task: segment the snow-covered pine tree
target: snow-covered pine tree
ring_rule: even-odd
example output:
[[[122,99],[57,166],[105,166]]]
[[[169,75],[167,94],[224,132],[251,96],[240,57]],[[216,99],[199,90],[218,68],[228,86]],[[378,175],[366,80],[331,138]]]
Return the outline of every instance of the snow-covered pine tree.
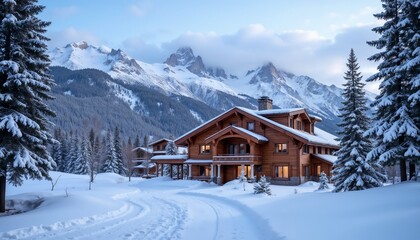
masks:
[[[76,168],[78,159],[80,152],[80,143],[78,133],[77,135],[77,132],[73,134],[72,135],[70,146],[70,149],[68,155],[68,160],[66,164],[66,172],[69,173],[76,173]]]
[[[401,36],[401,41],[404,46],[403,50],[399,55],[404,56],[405,60],[397,70],[404,72],[409,80],[407,88],[409,92],[408,95],[409,113],[414,122],[414,125],[417,126],[417,139],[413,136],[412,144],[404,155],[407,159],[409,163],[409,178],[411,179],[416,176],[416,167],[420,162],[420,97],[420,39],[419,35],[420,31],[420,0],[407,0],[402,2],[401,9],[401,17],[398,25],[401,30],[400,32]]]
[[[91,156],[90,142],[83,136],[80,142],[80,145],[78,155],[74,169],[74,173],[77,174],[85,175],[89,173],[90,168],[89,167],[89,163]]]
[[[380,39],[368,42],[368,44],[382,51],[370,57],[369,60],[376,61],[381,61],[378,67],[378,72],[366,80],[369,81],[381,81],[380,87],[380,93],[372,105],[376,109],[375,116],[375,122],[370,130],[366,134],[374,138],[374,146],[367,156],[367,160],[378,161],[383,165],[391,165],[400,164],[400,169],[401,181],[407,181],[407,172],[406,161],[414,162],[420,160],[419,139],[420,132],[414,119],[418,119],[419,110],[411,108],[418,106],[415,102],[416,97],[415,86],[419,84],[418,81],[419,62],[418,53],[419,42],[418,38],[418,18],[419,14],[418,10],[419,0],[413,0],[399,1],[397,0],[382,0],[384,11],[373,16],[385,21],[383,25],[372,29],[375,32],[381,34]]]
[[[55,170],[58,171],[63,171],[65,168],[64,164],[64,160],[62,158],[63,155],[61,149],[62,151],[62,143],[60,142],[62,138],[62,136],[61,129],[55,129],[54,132],[54,138],[58,141],[55,141],[52,145],[51,152],[51,156],[54,160],[56,164]]]
[[[173,140],[169,140],[165,148],[166,155],[177,155],[178,148],[177,147],[174,141]]]
[[[117,173],[121,175],[123,175],[125,174],[125,170],[123,162],[123,158],[121,141],[118,127],[115,127],[114,134],[114,143],[115,155],[118,171]]]
[[[177,155],[177,152],[178,150],[176,145],[171,136],[170,139],[167,144],[165,148],[166,155]],[[171,171],[170,167],[172,167],[168,164],[164,164],[164,168],[163,170],[164,176],[170,176]],[[179,170],[175,167],[177,166],[173,166],[173,167],[172,171],[173,175],[177,175],[178,171]]]
[[[111,132],[112,131],[108,130],[105,143],[106,144],[105,148],[106,154],[104,162],[103,171],[104,172],[117,173],[118,175],[119,171],[118,164],[115,151],[115,146],[114,141],[112,137]]]
[[[322,190],[329,189],[328,182],[328,178],[326,174],[322,171],[320,175],[319,183],[320,183],[318,190]]]
[[[50,61],[47,54],[47,46],[45,42],[49,40],[44,35],[46,28],[51,23],[40,20],[37,15],[43,11],[44,7],[37,4],[35,0],[18,1],[2,0],[0,6],[0,137],[0,212],[5,212],[5,199],[6,181],[14,185],[21,185],[24,178],[39,179],[50,179],[48,172],[55,164],[47,149],[47,145],[52,142],[52,137],[47,130],[50,123],[47,118],[56,115],[44,102],[53,99],[48,93],[54,83],[48,69]]]
[[[342,85],[345,87],[343,94],[344,101],[343,106],[340,110],[340,115],[341,121],[338,125],[341,129],[339,133],[340,137],[340,148],[337,152],[337,160],[334,165],[332,181],[335,186],[334,192],[361,190],[369,188],[381,186],[382,182],[386,180],[385,175],[381,173],[382,167],[374,160],[366,161],[366,154],[371,150],[371,141],[363,135],[369,128],[369,120],[366,113],[367,109],[366,102],[365,93],[363,89],[364,85],[361,81],[362,78],[354,51],[351,49],[347,65],[348,70],[345,73],[344,79],[347,81]]]
[[[267,181],[265,175],[261,176],[259,181],[255,183],[254,184],[254,194],[266,193],[267,195],[271,195],[270,183]]]

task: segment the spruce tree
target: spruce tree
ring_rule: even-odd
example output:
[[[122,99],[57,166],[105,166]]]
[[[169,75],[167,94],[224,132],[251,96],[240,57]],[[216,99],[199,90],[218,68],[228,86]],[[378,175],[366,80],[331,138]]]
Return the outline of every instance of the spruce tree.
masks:
[[[347,81],[342,85],[345,87],[343,94],[344,101],[343,106],[340,110],[340,115],[341,121],[338,125],[341,129],[339,133],[340,137],[340,148],[337,152],[337,160],[334,164],[333,175],[332,180],[335,186],[334,192],[345,191],[361,190],[369,188],[381,186],[382,182],[386,180],[385,175],[381,174],[382,167],[374,160],[366,161],[366,156],[371,148],[371,141],[363,134],[369,129],[369,120],[366,113],[367,109],[366,102],[365,93],[363,89],[364,85],[361,81],[362,78],[354,51],[351,49],[347,65],[348,70],[345,73],[344,79]]]
[[[62,158],[62,150],[61,152],[62,147],[61,140],[62,138],[61,134],[61,129],[55,129],[54,132],[54,137],[56,140],[52,145],[51,153],[51,157],[52,157],[56,164],[55,170],[58,171],[63,171],[64,167],[63,168],[64,162],[64,161]]]
[[[47,46],[45,42],[49,40],[44,35],[46,28],[51,23],[40,20],[37,16],[45,7],[38,5],[36,0],[24,0],[20,1],[2,0],[0,6],[0,142],[0,212],[5,212],[5,201],[6,181],[14,185],[21,185],[24,178],[39,179],[50,179],[48,172],[55,164],[47,149],[47,145],[52,142],[52,137],[47,130],[50,124],[47,118],[56,114],[46,105],[45,101],[53,99],[49,94],[50,88],[54,84],[48,69],[50,61],[47,54]]]
[[[319,182],[320,184],[318,190],[322,190],[329,189],[328,183],[328,179],[327,175],[323,172],[321,172]]]
[[[374,138],[375,145],[366,157],[370,160],[377,161],[383,165],[391,165],[400,164],[401,181],[407,181],[407,171],[406,160],[413,164],[420,160],[418,119],[419,118],[418,97],[417,93],[419,82],[418,78],[419,68],[419,47],[418,32],[419,0],[400,1],[396,0],[383,0],[384,11],[373,16],[384,21],[384,25],[374,28],[373,31],[381,35],[379,39],[367,43],[381,51],[368,59],[374,61],[379,61],[378,72],[370,77],[366,81],[381,81],[380,92],[372,106],[376,111],[373,127],[366,134]]]
[[[67,173],[76,173],[76,169],[79,156],[80,152],[80,143],[78,133],[77,135],[77,131],[72,137],[71,140],[69,153],[66,170]]]
[[[267,181],[265,175],[261,176],[259,181],[256,183],[254,183],[254,194],[266,193],[267,195],[271,195],[270,183]]]
[[[115,159],[117,165],[118,171],[117,173],[124,176],[125,172],[123,161],[123,158],[121,141],[118,127],[116,127],[114,131],[114,139]]]
[[[166,155],[177,155],[177,147],[174,141],[173,140],[169,140],[165,148]]]
[[[115,146],[114,141],[112,137],[111,132],[112,131],[108,130],[105,144],[106,144],[105,149],[106,153],[103,168],[103,172],[116,173],[118,174],[119,172],[119,168],[116,156],[115,150]]]
[[[89,141],[83,136],[80,142],[80,146],[79,148],[80,150],[77,155],[78,155],[75,164],[74,169],[74,173],[77,174],[85,175],[89,173],[90,167],[89,169],[89,164],[91,157],[90,151],[91,153],[90,145]]]

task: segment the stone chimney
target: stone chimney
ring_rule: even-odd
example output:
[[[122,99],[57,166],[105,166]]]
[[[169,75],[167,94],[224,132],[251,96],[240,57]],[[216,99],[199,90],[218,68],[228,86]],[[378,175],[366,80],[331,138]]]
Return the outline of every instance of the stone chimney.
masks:
[[[271,99],[267,96],[263,96],[258,99],[258,110],[268,110],[272,109],[272,99]]]

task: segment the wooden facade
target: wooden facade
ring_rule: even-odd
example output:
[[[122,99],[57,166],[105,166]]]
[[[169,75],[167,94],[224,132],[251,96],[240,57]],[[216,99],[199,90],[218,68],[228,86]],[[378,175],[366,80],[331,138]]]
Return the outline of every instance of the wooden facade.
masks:
[[[292,109],[270,109],[271,103],[265,104],[260,102],[260,110],[257,111],[239,107],[232,108],[215,118],[205,123],[176,139],[176,144],[180,146],[188,146],[188,152],[183,163],[188,165],[188,177],[192,179],[201,179],[213,181],[222,184],[237,178],[243,173],[252,182],[264,174],[273,184],[292,185],[297,185],[309,180],[317,180],[321,169],[329,176],[332,164],[330,153],[338,149],[338,143],[333,140],[335,136],[316,128],[315,124],[322,119],[309,115],[304,108]],[[157,160],[158,164],[164,162]]]

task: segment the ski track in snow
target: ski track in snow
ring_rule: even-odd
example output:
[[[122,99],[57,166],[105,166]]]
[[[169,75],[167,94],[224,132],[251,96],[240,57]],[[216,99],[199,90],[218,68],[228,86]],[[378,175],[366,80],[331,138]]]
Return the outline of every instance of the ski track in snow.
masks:
[[[221,197],[200,193],[185,191],[153,191],[147,192],[137,190],[127,193],[117,194],[112,197],[114,200],[121,201],[122,205],[120,209],[101,214],[45,225],[34,226],[13,230],[0,234],[0,239],[72,239],[76,240],[89,239],[140,239],[145,240],[174,239],[207,239],[220,240],[227,239],[232,240],[259,239],[282,239],[270,227],[268,223],[248,207],[236,201]]]

